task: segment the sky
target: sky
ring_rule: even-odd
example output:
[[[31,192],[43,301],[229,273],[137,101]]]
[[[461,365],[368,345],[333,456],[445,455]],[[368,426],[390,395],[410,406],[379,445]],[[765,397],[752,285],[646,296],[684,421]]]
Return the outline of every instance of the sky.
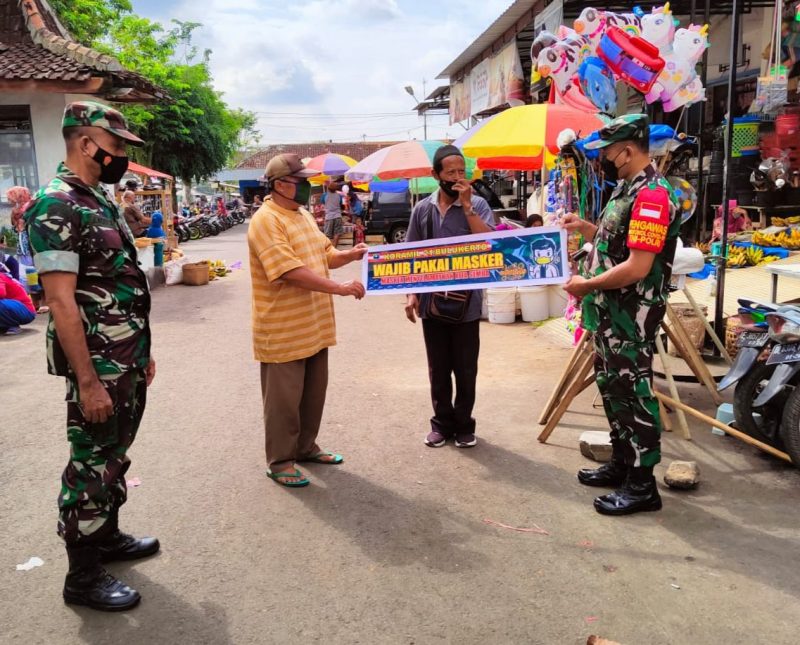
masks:
[[[195,38],[199,50],[212,49],[211,68],[215,85],[229,105],[257,112],[263,144],[323,141],[400,140],[423,139],[423,121],[413,109],[416,102],[403,88],[411,84],[418,99],[423,99],[423,78],[428,93],[447,80],[434,78],[511,4],[509,0],[286,0],[132,0],[136,13],[168,26],[172,18],[203,23]],[[464,129],[457,124],[450,126],[448,116],[428,116],[428,138],[458,137]]]

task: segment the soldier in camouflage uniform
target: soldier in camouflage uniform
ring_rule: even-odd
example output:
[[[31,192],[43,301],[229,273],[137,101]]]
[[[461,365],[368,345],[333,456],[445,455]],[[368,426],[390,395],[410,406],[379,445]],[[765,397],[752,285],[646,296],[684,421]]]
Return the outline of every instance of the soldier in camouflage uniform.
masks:
[[[659,174],[649,158],[649,126],[645,115],[626,115],[615,120],[599,131],[599,139],[586,146],[601,149],[601,162],[606,178],[618,183],[596,226],[571,215],[565,218],[564,225],[568,230],[581,232],[587,240],[593,240],[594,248],[587,262],[587,277],[574,276],[564,288],[571,294],[583,300],[583,327],[594,334],[596,379],[610,426],[613,454],[611,462],[597,469],[579,471],[578,476],[580,483],[591,486],[611,486],[619,489],[594,501],[595,509],[602,514],[617,515],[659,510],[662,506],[652,469],[660,460],[661,423],[658,404],[652,392],[652,366],[655,336],[665,313],[668,289],[680,224],[671,187]]]
[[[138,604],[140,594],[106,572],[100,562],[137,559],[157,553],[160,543],[154,538],[135,538],[118,530],[118,512],[126,497],[127,450],[133,442],[144,411],[147,389],[155,374],[155,364],[150,355],[149,292],[146,276],[139,267],[132,234],[112,198],[100,184],[116,184],[129,165],[124,146],[144,144],[128,130],[122,114],[98,103],[86,101],[67,105],[62,123],[67,152],[66,162],[60,164],[55,178],[37,193],[24,216],[36,265],[47,294],[51,313],[46,336],[49,374],[66,377],[67,436],[72,452],[62,478],[58,532],[65,542],[70,565],[63,592],[65,602],[111,611],[123,610]]]

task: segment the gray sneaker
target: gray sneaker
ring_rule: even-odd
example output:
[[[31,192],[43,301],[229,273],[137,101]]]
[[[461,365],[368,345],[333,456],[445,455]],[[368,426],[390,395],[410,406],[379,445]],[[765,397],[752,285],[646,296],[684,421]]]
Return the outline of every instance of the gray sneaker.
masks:
[[[455,441],[455,446],[459,448],[467,448],[474,447],[477,443],[477,439],[474,433],[466,433],[462,434],[457,434]]]
[[[430,447],[443,447],[446,443],[447,437],[441,433],[433,429],[427,436],[425,440],[425,444]]]

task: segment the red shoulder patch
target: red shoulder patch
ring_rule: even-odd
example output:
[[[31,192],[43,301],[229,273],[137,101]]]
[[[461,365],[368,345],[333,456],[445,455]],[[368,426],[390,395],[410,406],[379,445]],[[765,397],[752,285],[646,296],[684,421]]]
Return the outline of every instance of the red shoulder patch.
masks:
[[[636,249],[655,253],[659,253],[664,247],[670,223],[670,200],[668,190],[661,186],[650,187],[645,185],[637,194],[632,210],[627,242],[630,249]]]

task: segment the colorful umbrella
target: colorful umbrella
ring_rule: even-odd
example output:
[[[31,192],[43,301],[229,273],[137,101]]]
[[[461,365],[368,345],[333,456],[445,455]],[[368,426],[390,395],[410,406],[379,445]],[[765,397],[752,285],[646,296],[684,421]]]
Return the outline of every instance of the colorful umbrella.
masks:
[[[357,181],[370,181],[376,178],[381,180],[400,179],[411,179],[425,177],[430,177],[433,157],[437,149],[445,144],[440,141],[410,141],[392,145],[377,151],[368,156],[345,173],[347,179]],[[475,160],[467,158],[467,176],[471,177],[475,168]]]
[[[304,161],[307,167],[320,172],[321,174],[310,179],[311,183],[321,184],[329,180],[333,177],[342,176],[352,167],[356,165],[356,160],[348,156],[334,153],[325,153]]]
[[[541,168],[548,151],[553,154],[558,153],[557,138],[564,129],[572,128],[578,136],[585,136],[603,126],[605,121],[596,113],[585,112],[565,105],[549,104],[535,104],[510,108],[485,121],[462,145],[462,149],[467,156],[479,159],[478,166],[483,169],[534,170]]]

